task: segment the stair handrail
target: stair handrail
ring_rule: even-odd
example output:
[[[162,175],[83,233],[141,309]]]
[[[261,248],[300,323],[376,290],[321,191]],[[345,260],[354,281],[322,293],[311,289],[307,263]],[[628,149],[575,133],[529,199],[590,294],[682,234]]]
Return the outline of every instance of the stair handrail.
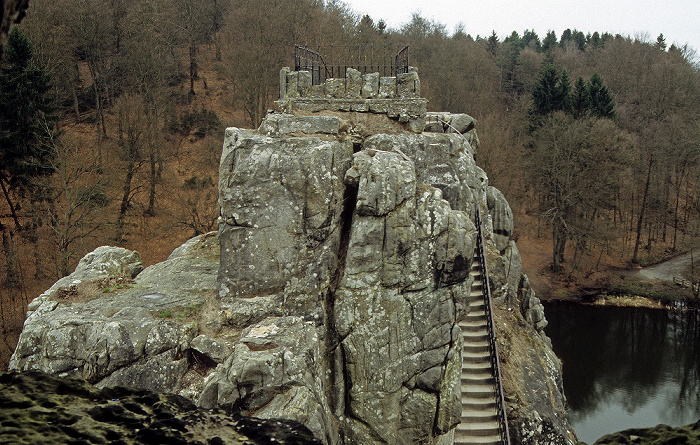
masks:
[[[511,444],[507,419],[505,408],[505,402],[500,371],[500,361],[497,348],[495,330],[492,313],[493,311],[490,286],[488,276],[488,270],[485,257],[484,242],[481,220],[480,208],[477,202],[475,220],[477,231],[477,252],[479,259],[482,278],[482,285],[484,301],[484,305],[487,322],[487,328],[489,340],[489,350],[491,363],[493,370],[494,383],[496,388],[496,396],[497,412],[501,438],[503,444],[507,445]]]

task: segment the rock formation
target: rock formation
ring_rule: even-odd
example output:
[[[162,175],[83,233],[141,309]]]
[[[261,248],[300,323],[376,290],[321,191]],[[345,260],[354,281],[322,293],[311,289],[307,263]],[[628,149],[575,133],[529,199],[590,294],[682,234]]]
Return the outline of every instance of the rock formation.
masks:
[[[95,265],[122,257],[124,266],[80,268],[33,302],[10,369],[38,369],[55,374],[81,376],[101,387],[120,385],[178,393],[207,408],[217,407],[262,418],[285,418],[301,422],[326,444],[449,444],[460,414],[461,339],[457,323],[469,310],[470,270],[475,244],[474,218],[477,207],[486,216],[487,260],[497,301],[496,320],[511,431],[519,444],[573,444],[575,438],[566,418],[559,365],[542,332],[546,320],[523,272],[514,240],[512,214],[502,194],[488,185],[488,176],[474,162],[474,122],[469,116],[442,114],[435,132],[415,132],[418,119],[405,123],[388,115],[299,110],[287,105],[296,114],[272,113],[257,131],[227,128],[219,175],[220,224],[218,234],[200,236],[175,251],[168,260],[137,273],[134,254],[106,248],[91,254]]]
[[[33,371],[24,373],[10,372],[0,374],[0,443],[18,445],[115,444],[224,445],[265,445],[273,443],[295,445],[320,444],[303,425],[288,420],[265,420],[238,416],[233,417],[220,410],[207,410],[196,407],[189,399],[171,394],[157,394],[149,391],[128,389],[124,387],[97,389],[83,380],[75,378],[62,378],[39,372]]]

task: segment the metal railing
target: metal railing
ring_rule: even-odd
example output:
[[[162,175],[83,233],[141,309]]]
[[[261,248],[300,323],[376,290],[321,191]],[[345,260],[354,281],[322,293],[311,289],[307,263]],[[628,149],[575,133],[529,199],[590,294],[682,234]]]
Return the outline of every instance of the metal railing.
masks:
[[[477,231],[477,251],[479,259],[483,283],[484,306],[487,320],[487,326],[489,341],[489,346],[490,358],[493,371],[494,383],[497,392],[496,397],[497,411],[502,443],[506,445],[510,445],[510,438],[505,406],[500,369],[500,362],[497,348],[495,330],[493,319],[493,312],[490,286],[488,276],[488,271],[484,249],[484,242],[480,211],[478,203],[477,206],[475,220]]]
[[[299,45],[295,45],[295,71],[309,71],[312,75],[312,85],[322,84],[326,79],[335,77],[344,78],[348,68],[353,68],[364,74],[376,72],[383,76],[394,76],[408,72],[409,64],[409,47],[405,46],[394,53],[395,49],[387,47],[376,47],[372,45],[366,47],[349,45],[319,47],[315,50]]]

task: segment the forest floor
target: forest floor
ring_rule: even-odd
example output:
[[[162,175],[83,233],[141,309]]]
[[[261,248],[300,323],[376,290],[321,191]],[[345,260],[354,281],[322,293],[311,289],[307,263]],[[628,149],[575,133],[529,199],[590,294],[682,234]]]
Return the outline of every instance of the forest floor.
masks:
[[[644,252],[640,261],[644,266],[631,264],[628,257],[621,254],[612,254],[595,249],[583,255],[578,261],[573,271],[570,262],[563,263],[561,272],[557,274],[552,272],[552,243],[551,238],[538,231],[537,221],[532,217],[525,215],[519,215],[516,224],[518,234],[517,245],[522,258],[523,272],[527,274],[531,285],[541,300],[563,300],[622,306],[669,307],[677,307],[681,304],[697,307],[700,303],[690,289],[679,284],[691,262],[690,251],[692,246],[687,246],[674,252],[667,246],[660,245],[652,252]],[[567,250],[566,259],[571,259],[574,253]]]

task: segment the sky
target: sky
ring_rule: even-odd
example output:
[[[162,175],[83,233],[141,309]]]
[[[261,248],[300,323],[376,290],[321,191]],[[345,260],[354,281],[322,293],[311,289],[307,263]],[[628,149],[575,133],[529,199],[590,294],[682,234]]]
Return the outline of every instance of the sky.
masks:
[[[466,33],[475,36],[490,36],[493,30],[502,39],[517,30],[521,36],[526,29],[534,30],[542,40],[549,30],[554,30],[559,38],[565,29],[576,29],[586,34],[598,31],[656,41],[657,36],[663,33],[668,46],[675,43],[679,46],[687,44],[700,52],[700,0],[668,0],[663,2],[658,0],[501,0],[342,0],[361,16],[367,14],[376,22],[382,18],[389,28],[397,28],[410,21],[412,14],[417,11],[425,18],[447,26],[447,31],[452,33],[459,22],[464,24]]]

